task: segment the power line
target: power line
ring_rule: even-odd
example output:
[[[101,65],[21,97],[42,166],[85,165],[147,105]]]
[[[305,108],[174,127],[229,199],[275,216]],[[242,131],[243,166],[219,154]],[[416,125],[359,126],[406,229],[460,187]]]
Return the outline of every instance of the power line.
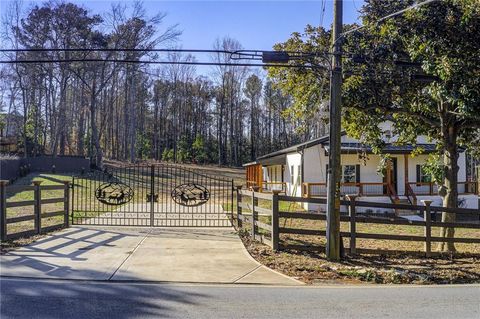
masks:
[[[276,64],[272,63],[267,64],[259,63],[232,63],[210,62],[179,61],[153,61],[131,60],[105,59],[50,59],[48,60],[0,60],[0,63],[11,64],[31,64],[35,63],[39,64],[46,63],[65,63],[88,62],[104,62],[119,63],[142,64],[154,64],[177,65],[192,65],[211,66],[215,66],[260,67],[268,67],[266,68],[274,67],[293,68],[316,69],[326,69],[326,66],[316,65],[306,65],[284,64]]]
[[[230,54],[236,51],[220,50],[196,49],[167,49],[145,48],[144,49],[138,48],[22,48],[20,49],[0,49],[0,52],[148,52],[183,53],[221,53]]]
[[[321,28],[322,26],[323,28],[324,20],[326,5],[326,0],[322,0],[321,4],[321,8],[320,23],[319,23]]]
[[[10,52],[14,53],[23,52],[139,52],[143,53],[148,52],[177,53],[215,53],[228,54],[232,55],[249,53],[250,54],[260,54],[266,52],[276,52],[278,51],[258,50],[222,50],[200,49],[158,49],[152,48],[148,49],[134,48],[25,48],[15,49],[12,48],[8,49],[0,49],[0,52]],[[307,56],[318,55],[326,55],[331,54],[326,51],[322,52],[286,51],[281,51],[286,53],[298,56],[309,55]]]

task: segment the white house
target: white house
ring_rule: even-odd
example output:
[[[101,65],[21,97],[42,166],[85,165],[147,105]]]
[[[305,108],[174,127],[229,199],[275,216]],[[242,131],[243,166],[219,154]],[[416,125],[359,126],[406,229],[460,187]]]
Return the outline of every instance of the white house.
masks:
[[[391,134],[391,123],[385,121],[382,125],[386,145],[382,152],[390,154],[391,160],[385,172],[377,172],[381,157],[372,153],[370,148],[343,133],[341,139],[341,151],[342,179],[341,190],[342,194],[357,194],[361,200],[368,201],[421,204],[421,199],[429,199],[435,202],[431,205],[441,206],[442,202],[438,192],[437,185],[431,182],[431,178],[424,170],[423,166],[429,154],[435,151],[436,144],[428,141],[424,136],[418,136],[416,146],[410,145],[395,145],[396,137]],[[326,179],[328,167],[329,139],[327,135],[310,141],[289,147],[257,158],[255,162],[245,164],[247,175],[247,186],[258,186],[263,192],[275,189],[282,190],[286,195],[308,197],[326,197]],[[458,189],[464,207],[473,208],[478,208],[478,182],[466,180],[466,162],[465,151],[460,151],[459,158]],[[425,151],[420,155],[412,156],[412,150],[420,146]],[[308,205],[308,209],[318,209],[318,205]]]

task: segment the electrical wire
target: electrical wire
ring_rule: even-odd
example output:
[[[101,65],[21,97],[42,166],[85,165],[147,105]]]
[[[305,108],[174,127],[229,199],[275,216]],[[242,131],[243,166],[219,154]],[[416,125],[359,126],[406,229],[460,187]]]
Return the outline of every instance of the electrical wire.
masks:
[[[324,21],[325,12],[326,6],[326,0],[322,0],[321,4],[321,8],[320,23],[319,22],[320,27],[323,27]]]
[[[271,63],[267,64],[261,63],[230,63],[208,62],[180,61],[154,61],[132,60],[104,59],[51,59],[47,60],[0,60],[0,64],[31,64],[35,63],[39,64],[46,63],[65,63],[88,62],[108,62],[119,63],[142,64],[156,64],[179,65],[192,65],[211,66],[215,66],[258,67],[268,67],[266,68],[275,67],[292,68],[315,69],[327,69],[327,66],[317,65],[309,65],[287,64],[279,64]]]
[[[0,49],[0,52],[148,52],[181,53],[221,53],[230,54],[236,51],[220,50],[196,49],[166,49],[144,48],[145,49],[137,48],[22,48],[20,49]]]
[[[0,52],[10,52],[14,53],[23,52],[139,52],[143,53],[148,52],[179,53],[216,53],[233,55],[236,54],[251,54],[257,56],[261,56],[262,53],[277,52],[283,52],[295,56],[303,56],[326,55],[331,54],[326,51],[322,52],[285,51],[277,51],[255,50],[220,50],[198,49],[159,49],[121,48],[24,48],[20,49],[0,49]]]

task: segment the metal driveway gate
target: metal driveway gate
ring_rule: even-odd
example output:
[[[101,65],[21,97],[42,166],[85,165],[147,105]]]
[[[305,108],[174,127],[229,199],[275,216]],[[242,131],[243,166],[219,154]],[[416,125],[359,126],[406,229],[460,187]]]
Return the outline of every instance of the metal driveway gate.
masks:
[[[166,164],[137,164],[121,167],[109,167],[102,171],[92,171],[73,178],[72,205],[72,224],[95,225],[154,226],[173,226],[208,227],[231,226],[231,219],[233,212],[233,180],[198,172],[181,166]]]

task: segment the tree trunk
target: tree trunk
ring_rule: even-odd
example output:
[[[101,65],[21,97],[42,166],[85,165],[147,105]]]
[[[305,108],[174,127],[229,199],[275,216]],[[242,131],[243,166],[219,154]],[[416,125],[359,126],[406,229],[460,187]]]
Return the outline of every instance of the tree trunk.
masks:
[[[443,132],[443,136],[445,147],[443,159],[444,169],[443,185],[439,192],[443,199],[443,207],[456,208],[458,205],[458,158],[457,135],[457,129],[454,127],[447,127]],[[440,230],[440,237],[449,238],[454,238],[455,229],[451,227],[442,227]],[[456,250],[453,242],[441,242],[439,245],[439,250],[445,252],[453,252]],[[442,212],[442,222],[450,223],[455,222],[456,217],[455,213]]]
[[[96,120],[95,112],[96,110],[96,81],[94,76],[91,95],[90,112],[91,128],[92,136],[92,140],[91,144],[93,144],[95,148],[95,164],[98,169],[103,169],[103,153],[100,145],[99,136]]]
[[[84,100],[84,85],[82,85],[82,87],[80,91],[81,96],[80,97],[80,104],[78,109],[79,115],[78,125],[77,142],[77,155],[83,156],[85,152],[84,151],[84,146],[85,126],[85,122],[84,105],[85,101]]]

